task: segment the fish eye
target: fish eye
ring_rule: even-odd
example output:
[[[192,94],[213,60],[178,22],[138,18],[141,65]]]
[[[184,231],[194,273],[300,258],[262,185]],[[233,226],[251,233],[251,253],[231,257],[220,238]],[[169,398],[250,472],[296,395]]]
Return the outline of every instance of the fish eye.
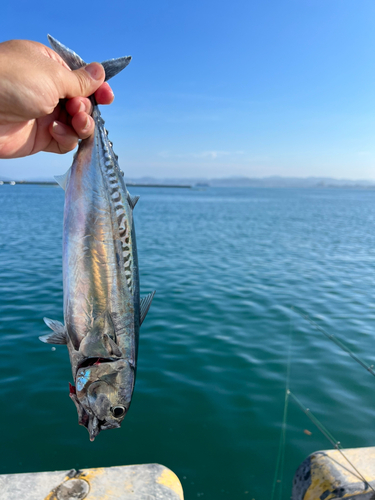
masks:
[[[123,416],[125,413],[125,407],[121,406],[114,406],[116,407],[112,407],[111,410],[112,413],[115,418],[119,418]]]

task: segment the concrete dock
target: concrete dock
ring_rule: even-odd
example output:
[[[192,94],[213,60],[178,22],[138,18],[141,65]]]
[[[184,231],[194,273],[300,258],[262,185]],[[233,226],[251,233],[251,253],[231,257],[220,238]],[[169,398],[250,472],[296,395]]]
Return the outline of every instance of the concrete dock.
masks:
[[[178,478],[170,469],[158,464],[141,464],[143,465],[120,466],[111,467],[64,471],[14,474],[0,475],[0,500],[113,500],[183,500],[183,492],[181,484]]]

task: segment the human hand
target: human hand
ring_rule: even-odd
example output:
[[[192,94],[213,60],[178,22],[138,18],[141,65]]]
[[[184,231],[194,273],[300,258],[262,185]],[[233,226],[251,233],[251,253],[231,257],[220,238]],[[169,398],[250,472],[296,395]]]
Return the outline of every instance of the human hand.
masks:
[[[85,139],[94,132],[94,122],[90,115],[93,107],[87,97],[94,94],[98,104],[110,104],[114,98],[112,90],[108,84],[104,83],[105,75],[104,68],[98,63],[92,63],[83,68],[72,71],[57,53],[40,43],[24,40],[11,40],[0,44],[0,158],[15,158],[31,155],[41,151],[60,153],[65,153],[74,149],[79,139]]]

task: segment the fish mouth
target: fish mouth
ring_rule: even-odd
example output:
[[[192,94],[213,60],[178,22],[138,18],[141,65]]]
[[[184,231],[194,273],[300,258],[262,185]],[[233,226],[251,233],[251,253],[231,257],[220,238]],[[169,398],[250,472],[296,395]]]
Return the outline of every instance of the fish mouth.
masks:
[[[90,441],[94,441],[97,435],[103,430],[118,428],[120,428],[120,422],[113,421],[109,421],[105,419],[101,419],[95,415],[89,414],[86,409],[82,407],[79,419],[79,424],[87,428],[90,437]]]
[[[94,416],[93,420],[89,420],[87,423],[86,427],[89,433],[91,442],[95,440],[96,436],[103,430],[118,428],[120,428],[120,424],[118,423],[112,423],[108,422],[105,420],[101,420]]]
[[[114,428],[119,428],[121,424],[115,423],[110,423],[105,420],[100,419],[95,416],[91,417],[85,412],[82,416],[82,418],[79,424],[87,428],[90,438],[90,442],[94,441],[98,434],[103,430]]]

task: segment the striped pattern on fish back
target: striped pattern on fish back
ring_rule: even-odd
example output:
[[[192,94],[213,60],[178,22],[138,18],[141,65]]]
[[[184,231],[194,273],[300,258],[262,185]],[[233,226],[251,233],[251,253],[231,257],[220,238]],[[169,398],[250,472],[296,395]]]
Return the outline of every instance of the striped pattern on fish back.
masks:
[[[101,159],[101,165],[103,176],[107,184],[108,192],[111,198],[111,205],[114,211],[118,227],[118,234],[122,249],[123,264],[127,285],[132,295],[134,293],[133,272],[133,263],[131,247],[131,222],[128,218],[125,206],[129,202],[123,197],[128,195],[127,190],[121,189],[118,176],[123,174],[118,165],[117,156],[113,153],[112,145],[108,139],[107,132],[104,127],[104,122],[99,113],[95,120],[98,126],[103,155]]]

